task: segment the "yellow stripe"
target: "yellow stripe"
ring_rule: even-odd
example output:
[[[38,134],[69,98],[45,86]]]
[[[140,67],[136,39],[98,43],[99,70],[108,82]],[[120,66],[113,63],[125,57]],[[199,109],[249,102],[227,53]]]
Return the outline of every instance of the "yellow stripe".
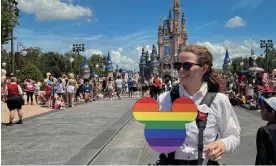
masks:
[[[139,121],[191,121],[195,120],[196,116],[197,116],[197,112],[133,112],[133,114],[136,120]]]

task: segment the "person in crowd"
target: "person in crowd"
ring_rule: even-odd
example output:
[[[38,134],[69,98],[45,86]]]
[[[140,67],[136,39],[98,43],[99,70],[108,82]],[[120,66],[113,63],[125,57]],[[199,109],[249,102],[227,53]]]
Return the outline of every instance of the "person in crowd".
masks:
[[[276,99],[275,97],[271,97],[267,99],[263,99],[263,101],[259,103],[262,104],[261,116],[263,120],[268,122],[269,123],[265,126],[260,127],[257,132],[256,142],[257,152],[255,163],[255,165],[276,165]]]
[[[193,45],[188,45],[181,50],[178,56],[178,62],[174,63],[174,67],[178,72],[180,84],[172,88],[171,92],[165,92],[158,97],[159,111],[170,111],[172,108],[172,101],[179,97],[186,97],[192,99],[198,108],[198,114],[200,119],[205,120],[205,127],[204,131],[198,129],[200,120],[195,120],[190,123],[186,124],[186,136],[184,144],[176,151],[169,156],[169,165],[197,165],[207,161],[207,165],[218,165],[218,161],[224,153],[226,153],[234,151],[240,143],[240,126],[236,115],[229,101],[228,97],[224,94],[226,90],[225,84],[223,85],[220,77],[212,67],[213,65],[213,57],[209,50],[205,46]],[[212,100],[210,100],[208,104],[201,104],[202,100],[206,97],[207,94],[212,94]],[[164,155],[160,155],[160,162],[164,161]],[[203,134],[199,136],[199,131]]]
[[[21,88],[17,83],[17,81],[16,77],[11,77],[10,79],[10,83],[6,85],[5,91],[5,95],[7,99],[6,98],[7,104],[7,106],[10,111],[10,119],[8,124],[6,125],[12,125],[13,119],[14,121],[15,114],[15,110],[17,110],[19,118],[19,122],[18,120],[17,124],[23,124],[23,120],[22,103],[22,98],[23,92]]]
[[[28,77],[25,81],[24,83],[26,95],[27,95],[27,101],[28,105],[30,100],[31,101],[31,105],[35,104],[33,102],[33,98],[35,87],[34,82],[28,75]]]
[[[55,86],[57,95],[63,98],[67,97],[65,96],[65,92],[66,88],[65,90],[65,84],[62,80],[62,78],[59,78],[57,81],[56,85]]]
[[[162,82],[161,78],[160,78],[158,73],[156,74],[155,75],[153,80],[154,90],[154,97],[156,100],[159,95],[160,95],[162,86]]]
[[[67,85],[68,98],[67,99],[69,106],[74,107],[76,106],[74,106],[75,100],[75,95],[77,88],[78,90],[78,85],[73,73],[71,73],[70,72],[69,77]]]
[[[130,76],[127,82],[128,89],[129,97],[130,98],[134,97],[133,96],[133,80]]]
[[[62,96],[60,95],[55,95],[55,104],[54,108],[57,109],[66,109],[65,106],[65,104]]]
[[[114,88],[114,84],[110,76],[107,83],[107,88],[106,86],[107,89],[109,100],[112,100],[112,96]]]
[[[119,101],[121,99],[120,94],[121,96],[123,86],[123,82],[121,76],[118,76],[115,82],[116,86],[116,90]]]
[[[132,90],[133,92],[134,97],[139,97],[138,92],[138,82],[136,78],[133,78]]]

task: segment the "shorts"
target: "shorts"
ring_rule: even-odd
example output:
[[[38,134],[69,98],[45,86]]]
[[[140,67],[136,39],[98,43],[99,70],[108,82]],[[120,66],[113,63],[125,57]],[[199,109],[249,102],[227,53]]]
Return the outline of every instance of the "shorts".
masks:
[[[17,109],[19,110],[23,108],[22,107],[23,101],[21,96],[10,96],[12,97],[8,97],[7,102],[7,106],[10,111]]]
[[[68,84],[67,91],[69,93],[76,93],[75,88],[75,86],[69,85]]]
[[[117,89],[116,90],[119,95],[122,91],[122,88],[121,87],[117,87]]]
[[[136,92],[137,91],[137,87],[133,87],[133,92]]]
[[[128,87],[129,92],[132,92],[133,91],[133,87]]]

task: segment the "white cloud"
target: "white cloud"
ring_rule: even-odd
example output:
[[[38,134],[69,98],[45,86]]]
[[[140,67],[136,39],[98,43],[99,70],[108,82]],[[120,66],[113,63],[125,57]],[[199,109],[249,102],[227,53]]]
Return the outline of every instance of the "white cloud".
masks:
[[[86,58],[90,58],[93,54],[96,54],[103,55],[102,51],[98,49],[88,49],[83,53],[82,54],[82,55],[88,57]]]
[[[122,55],[122,52],[120,48],[116,50],[112,50],[111,53],[111,59],[113,63],[114,66],[118,65],[120,69],[121,68],[132,69],[132,70],[136,69],[137,70],[139,66],[139,62],[132,59],[127,56]]]
[[[138,58],[140,58],[142,52],[142,48],[144,48],[145,52],[148,51],[150,54],[152,51],[152,46],[150,45],[145,45],[147,46],[142,47],[144,46],[136,46],[135,49],[137,53]]]
[[[232,18],[226,22],[225,27],[232,28],[241,27],[246,25],[245,19],[244,21],[240,16],[236,16]]]
[[[204,42],[197,42],[196,44],[204,46],[206,46],[213,55],[214,60],[214,64],[213,64],[215,68],[222,68],[223,60],[225,55],[226,49],[227,47],[229,52],[230,58],[233,58],[241,56],[249,56],[251,52],[250,53],[251,48],[256,49],[258,48],[258,45],[254,40],[250,39],[249,40],[245,40],[244,39],[243,44],[236,44],[230,41],[226,40],[222,43],[212,43],[208,41]]]
[[[69,0],[69,3],[65,3],[59,0],[18,0],[18,8],[22,11],[29,14],[35,14],[36,18],[39,20],[73,20],[82,17],[90,17],[92,16],[92,12],[90,8],[84,7],[78,5],[74,6]]]
[[[121,52],[123,51],[123,48],[118,48],[118,51]]]

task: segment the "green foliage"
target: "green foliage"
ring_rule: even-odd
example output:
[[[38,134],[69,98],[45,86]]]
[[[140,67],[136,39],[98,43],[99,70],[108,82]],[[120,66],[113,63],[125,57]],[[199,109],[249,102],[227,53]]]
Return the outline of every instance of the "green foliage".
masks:
[[[19,11],[18,9],[15,11],[12,5],[15,0],[2,0],[1,3],[1,44],[6,44],[9,40],[13,39],[11,37],[11,33],[13,29],[13,28],[16,24],[20,24],[18,22],[19,13]],[[16,16],[15,14],[16,13]]]
[[[27,52],[27,54],[24,58],[23,56],[24,61],[30,61],[39,68],[40,68],[40,57],[42,54],[41,49],[38,47],[29,47],[31,48],[27,48],[23,50]]]
[[[29,76],[33,79],[36,80],[43,80],[43,76],[41,72],[37,66],[36,66],[31,62],[26,62],[24,65],[23,70],[20,75],[20,78],[24,80],[25,79]]]
[[[237,58],[233,58],[232,61],[231,71],[233,72],[233,68],[234,64],[237,64],[237,71],[244,70],[245,70],[249,68],[249,63],[248,58],[240,57],[235,57]],[[276,68],[276,49],[273,49],[269,50],[267,55],[268,57],[268,71],[271,72],[272,72],[272,70]],[[255,61],[257,66],[263,68],[265,71],[265,53],[263,57],[258,57]],[[242,68],[240,65],[241,61],[242,62],[244,62],[244,64]]]
[[[93,54],[95,55],[92,55],[88,62],[88,63],[92,68],[93,72],[94,72],[99,75],[103,75],[104,73],[104,67],[106,60],[106,56],[101,55],[97,54]],[[96,66],[98,63],[99,67],[97,69]]]
[[[77,76],[81,71],[82,64],[84,63],[84,57],[76,54],[72,52],[68,52],[63,54],[56,52],[48,52],[42,53],[41,49],[37,47],[30,47],[23,50],[27,51],[27,55],[21,58],[23,62],[19,64],[15,63],[15,70],[20,70],[20,78],[26,78],[27,76],[31,76],[35,75],[35,79],[36,78],[45,77],[47,72],[53,73],[57,77],[73,72]],[[106,60],[106,56],[95,54],[88,58],[87,59],[88,66],[92,68],[92,72],[94,72],[99,75],[104,75],[104,67]],[[11,72],[11,59],[9,54],[6,50],[2,50],[2,54],[1,58],[2,62],[7,62],[6,68],[8,72]],[[30,65],[32,69],[34,65],[37,70],[39,70],[39,74],[34,74],[30,73]],[[73,63],[70,62],[70,58],[74,59]],[[98,63],[99,67],[97,69],[96,66]]]

